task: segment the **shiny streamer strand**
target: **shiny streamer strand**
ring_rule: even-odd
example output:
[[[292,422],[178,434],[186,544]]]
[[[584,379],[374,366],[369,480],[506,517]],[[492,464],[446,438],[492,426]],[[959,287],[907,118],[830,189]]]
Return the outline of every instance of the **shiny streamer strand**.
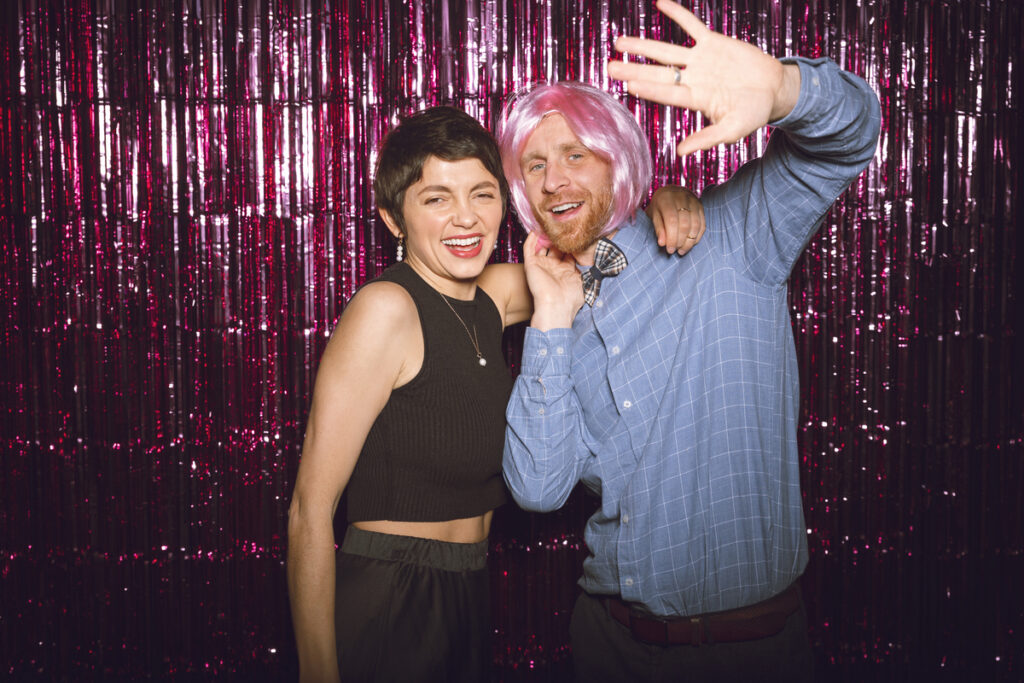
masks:
[[[0,309],[4,357],[0,521],[0,674],[16,679],[91,680],[225,676],[284,679],[296,671],[283,571],[287,508],[318,360],[336,319],[354,289],[391,263],[391,239],[375,215],[370,184],[378,142],[401,115],[432,104],[452,103],[493,127],[506,96],[533,81],[577,78],[617,92],[650,136],[658,183],[681,182],[699,191],[764,151],[766,133],[679,161],[672,151],[679,137],[703,125],[701,117],[634,101],[604,74],[615,35],[684,38],[650,3],[271,0],[156,2],[18,0],[4,5],[0,34]],[[813,639],[828,680],[907,680],[920,676],[1019,681],[1024,649],[1024,391],[1021,269],[1021,5],[1008,0],[964,3],[697,1],[691,7],[708,25],[781,55],[828,56],[865,78],[881,97],[885,125],[875,161],[831,211],[792,274],[790,299],[802,381],[800,442],[811,564],[803,580]],[[578,492],[558,514],[530,515],[507,505],[496,514],[491,557],[496,670],[509,680],[563,680],[568,674],[568,618],[585,549],[580,534],[594,502]],[[495,258],[518,260],[522,234],[511,216]],[[523,331],[513,329],[506,345],[514,369]]]

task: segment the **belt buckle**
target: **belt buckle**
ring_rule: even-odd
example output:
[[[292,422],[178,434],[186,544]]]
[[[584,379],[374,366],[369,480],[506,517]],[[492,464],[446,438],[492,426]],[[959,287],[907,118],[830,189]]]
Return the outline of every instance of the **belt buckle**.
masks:
[[[689,618],[691,625],[691,644],[695,646],[700,647],[703,641],[704,624],[702,616],[693,616]]]

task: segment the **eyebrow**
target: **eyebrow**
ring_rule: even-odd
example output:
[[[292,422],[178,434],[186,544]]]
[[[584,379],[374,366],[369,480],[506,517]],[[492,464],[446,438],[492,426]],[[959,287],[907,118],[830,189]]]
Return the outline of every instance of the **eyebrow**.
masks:
[[[592,150],[580,141],[577,141],[569,143],[564,143],[558,146],[556,151],[560,153],[564,153],[572,150],[579,149],[592,153]],[[522,157],[521,164],[538,159],[545,159],[546,155],[536,152],[530,152]]]
[[[444,185],[439,184],[427,186],[417,192],[417,196],[434,192],[441,192],[452,193],[451,187]],[[498,187],[496,182],[490,180],[486,180],[478,183],[469,189],[471,193],[480,189],[489,188],[497,189]]]

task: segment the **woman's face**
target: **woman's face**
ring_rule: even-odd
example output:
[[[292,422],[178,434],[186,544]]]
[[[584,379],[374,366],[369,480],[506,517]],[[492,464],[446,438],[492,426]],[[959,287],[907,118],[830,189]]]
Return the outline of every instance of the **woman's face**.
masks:
[[[495,245],[503,214],[503,205],[498,181],[475,157],[449,162],[430,155],[423,166],[421,179],[406,189],[403,206],[405,225],[406,260],[414,270],[437,290],[457,298],[472,297],[475,280],[483,270]],[[397,226],[386,212],[381,212],[392,234],[399,235]]]

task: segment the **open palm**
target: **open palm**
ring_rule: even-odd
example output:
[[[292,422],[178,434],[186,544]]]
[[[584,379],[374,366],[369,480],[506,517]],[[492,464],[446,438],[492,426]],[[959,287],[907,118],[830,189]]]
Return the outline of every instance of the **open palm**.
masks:
[[[688,137],[677,148],[680,155],[736,141],[791,111],[799,94],[799,68],[794,65],[784,65],[755,46],[710,30],[692,13],[671,0],[660,0],[656,6],[694,39],[694,47],[684,47],[670,43],[633,37],[620,37],[615,44],[619,51],[657,61],[660,65],[615,61],[609,62],[608,72],[611,77],[625,81],[629,92],[639,97],[663,104],[700,111],[713,123]]]

